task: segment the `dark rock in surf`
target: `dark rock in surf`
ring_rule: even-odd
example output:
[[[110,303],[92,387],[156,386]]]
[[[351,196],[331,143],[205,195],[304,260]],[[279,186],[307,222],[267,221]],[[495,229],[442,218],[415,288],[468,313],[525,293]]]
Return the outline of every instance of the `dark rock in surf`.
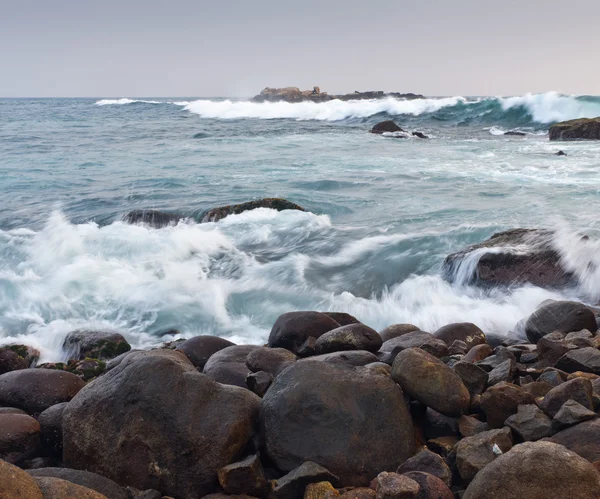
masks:
[[[557,332],[565,334],[586,329],[595,333],[597,329],[596,319],[594,313],[590,308],[578,302],[562,301],[553,301],[539,308],[528,317],[525,326],[525,332],[529,340],[533,343],[537,343],[541,338],[550,333]]]
[[[67,353],[69,359],[75,359],[82,360],[87,358],[98,359],[111,359],[131,350],[131,347],[123,335],[115,331],[97,331],[77,330],[68,334],[63,343],[63,348]]]
[[[376,331],[363,324],[349,324],[351,325],[342,326],[326,333],[320,336],[315,343],[315,354],[318,355],[342,351],[357,350],[366,350],[372,352],[377,352],[382,345],[382,339]]]
[[[567,156],[567,155],[564,151],[560,150],[554,155],[561,156]]]
[[[322,313],[310,311],[304,311],[302,312],[290,312],[282,314],[275,322],[272,327],[268,341],[269,347],[279,347],[284,348],[298,354],[309,338],[317,339],[322,335],[341,326],[330,317]]]
[[[388,120],[375,124],[369,132],[376,134],[390,133],[401,132],[405,131],[400,127],[392,120]]]
[[[253,345],[233,345],[220,350],[211,356],[205,364],[203,372],[213,380],[223,384],[247,388],[246,380],[249,370],[246,364],[246,357],[253,351],[263,347]]]
[[[477,262],[474,266],[471,274],[465,277],[469,283],[490,286],[506,286],[530,283],[540,287],[549,288],[561,287],[574,283],[575,277],[563,268],[560,263],[561,257],[552,244],[552,232],[534,229],[514,229],[508,231],[495,234],[488,240],[452,254],[445,258],[443,268],[446,278],[453,282],[461,272],[469,259],[476,258]]]
[[[412,132],[412,136],[415,136],[422,139],[429,139],[428,135],[427,137],[423,132],[415,131],[417,132]]]
[[[549,140],[554,141],[585,140],[600,140],[600,117],[595,118],[581,118],[562,122],[552,125],[549,130]]]
[[[234,346],[235,344],[221,337],[206,335],[191,338],[177,345],[176,349],[184,353],[196,368],[202,371],[206,363],[211,356],[221,350],[230,346]]]
[[[124,221],[130,224],[145,224],[155,228],[161,228],[171,225],[175,225],[181,220],[186,218],[176,213],[172,213],[151,209],[138,209],[128,212],[123,218]]]
[[[526,136],[526,133],[517,131],[508,131],[503,134],[506,136]]]
[[[290,471],[307,461],[312,461],[326,468],[340,478],[341,483],[347,486],[365,486],[382,470],[394,470],[413,454],[415,446],[412,422],[402,391],[388,375],[370,369],[323,362],[307,361],[296,362],[277,377],[263,399],[260,415],[260,433],[267,455],[281,471]]]
[[[259,208],[268,208],[280,211],[289,210],[306,211],[301,207],[294,203],[281,198],[265,198],[257,200],[234,205],[230,205],[214,208],[204,213],[201,219],[201,223],[212,222],[216,222],[230,215],[238,214]]]
[[[19,356],[16,352],[12,350],[8,347],[2,347],[0,350],[0,375],[9,372],[22,369],[26,369],[28,367],[27,363],[23,357]]]

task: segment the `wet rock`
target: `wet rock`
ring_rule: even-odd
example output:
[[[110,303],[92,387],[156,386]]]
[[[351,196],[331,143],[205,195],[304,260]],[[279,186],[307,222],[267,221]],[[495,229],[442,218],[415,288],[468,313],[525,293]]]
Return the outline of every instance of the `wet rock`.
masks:
[[[555,154],[558,156],[567,156],[567,155],[564,151],[560,150]]]
[[[268,456],[281,471],[291,471],[305,461],[313,461],[337,475],[344,485],[365,486],[381,470],[394,470],[413,453],[415,444],[412,423],[402,392],[389,376],[369,369],[322,362],[300,361],[291,366],[278,376],[263,399],[260,416],[261,438]]]
[[[0,416],[0,459],[4,460],[12,464],[18,464],[22,461],[36,456],[40,450],[40,425],[35,419],[27,415],[19,414],[5,414]]]
[[[402,388],[407,394],[436,411],[448,416],[459,416],[468,409],[470,401],[470,395],[461,378],[456,373],[437,358],[418,348],[410,348],[399,353],[392,366],[392,377]]]
[[[476,362],[476,365],[489,372],[501,365],[504,361],[509,360],[516,361],[514,354],[508,350],[508,348],[501,346],[499,346],[494,349],[494,354],[489,356],[484,359],[480,361]]]
[[[545,382],[537,381],[530,383],[521,386],[522,390],[527,393],[531,395],[535,399],[540,397],[544,397],[553,387],[553,386]]]
[[[378,357],[371,352],[358,350],[359,351],[353,351],[337,352],[312,356],[305,359],[304,361],[309,362],[314,361],[345,364],[352,366],[365,366],[374,363],[378,363]]]
[[[381,472],[374,481],[376,488],[376,499],[410,499],[417,498],[421,488],[417,482],[406,476],[391,472]]]
[[[501,382],[506,382],[510,383],[514,381],[515,376],[517,367],[515,361],[511,359],[507,359],[499,365],[490,371],[489,376],[488,383],[489,387],[495,385]]]
[[[526,404],[518,407],[518,412],[507,419],[505,424],[512,429],[519,438],[524,441],[535,441],[548,436],[552,434],[552,422],[550,418],[534,404]]]
[[[554,368],[549,367],[544,370],[537,380],[539,382],[544,382],[549,384],[555,387],[567,380],[567,373]]]
[[[325,481],[307,485],[305,490],[304,499],[334,499],[340,496],[340,493],[334,488],[330,482]]]
[[[547,442],[527,442],[516,446],[493,461],[478,473],[465,492],[463,499],[547,499],[552,498],[587,499],[600,496],[600,475],[591,464],[563,447]]]
[[[409,472],[403,475],[418,483],[420,488],[419,492],[416,498],[421,499],[454,499],[454,495],[445,483],[437,477],[425,472],[419,472],[415,471],[413,472]]]
[[[169,350],[152,350],[130,354],[115,368],[86,386],[68,405],[63,416],[63,452],[65,465],[98,473],[122,485],[128,485],[142,490],[155,489],[172,496],[196,499],[214,491],[217,484],[217,471],[238,457],[253,436],[253,428],[261,400],[248,390],[216,383],[205,375],[200,374],[189,360],[180,352]]]
[[[454,323],[442,327],[434,333],[434,337],[442,340],[448,345],[452,345],[453,342],[457,340],[463,341],[466,343],[469,350],[474,346],[486,343],[486,338],[484,333],[475,324],[469,323]]]
[[[230,215],[240,214],[244,212],[260,208],[267,208],[279,211],[289,210],[306,211],[301,207],[294,203],[281,198],[266,198],[247,202],[245,203],[214,208],[203,214],[201,221],[202,223],[211,222],[216,222]]]
[[[51,406],[63,402],[69,402],[85,384],[79,377],[67,372],[30,368],[0,375],[0,404],[19,408],[33,414],[41,412]]]
[[[355,317],[347,313],[337,312],[321,312],[325,315],[331,318],[337,322],[340,326],[344,326],[352,324],[357,324],[361,322]]]
[[[261,463],[257,455],[252,455],[241,461],[225,466],[218,471],[218,477],[219,483],[223,489],[227,494],[246,494],[258,497],[261,497],[268,492],[268,485],[264,475]]]
[[[181,220],[185,219],[185,217],[175,213],[171,213],[159,210],[149,209],[136,209],[129,212],[122,218],[126,223],[133,224],[145,224],[155,228],[162,228],[171,225],[176,225]]]
[[[395,324],[387,327],[379,332],[380,337],[381,337],[383,342],[385,342],[396,337],[401,336],[410,332],[419,331],[418,327],[411,324]]]
[[[206,363],[211,356],[219,351],[231,346],[234,346],[235,344],[223,338],[215,336],[205,335],[191,338],[177,345],[176,349],[182,351],[195,367],[202,371]]]
[[[492,429],[501,428],[506,420],[512,415],[517,413],[518,405],[534,404],[534,398],[519,387],[513,384],[502,382],[487,389],[481,397],[480,406],[486,416],[488,424]]]
[[[503,134],[506,136],[526,136],[527,134],[523,132],[517,131],[508,131]]]
[[[493,354],[493,349],[487,344],[481,344],[472,347],[463,358],[462,360],[466,362],[475,363],[483,360]]]
[[[338,323],[328,316],[318,312],[308,312],[289,312],[281,315],[276,321],[273,326],[269,337],[268,344],[270,348],[279,347],[284,348],[297,354],[298,351],[309,338],[317,339],[322,335],[341,326]]]
[[[353,488],[341,494],[340,499],[376,499],[376,493],[374,489],[363,487],[358,488]]]
[[[333,484],[338,484],[339,479],[325,468],[313,462],[307,461],[302,464],[284,476],[277,480],[275,487],[273,489],[272,496],[277,499],[301,499],[307,486],[312,483],[317,483],[327,481]]]
[[[272,383],[273,377],[268,373],[264,371],[259,371],[254,373],[249,373],[246,378],[246,385],[252,392],[261,397],[263,397]]]
[[[554,417],[552,422],[554,431],[556,431],[593,419],[597,417],[596,413],[573,400],[569,400],[564,403],[559,411]]]
[[[415,136],[422,139],[428,139],[429,137],[424,134],[425,133],[418,131],[414,131],[416,132],[412,132],[412,136]]]
[[[596,374],[600,374],[600,351],[592,347],[587,347],[579,349],[572,350],[564,354],[556,363],[556,368],[569,373],[580,371]]]
[[[73,484],[85,487],[104,495],[109,499],[128,499],[127,495],[122,487],[113,481],[100,475],[86,471],[64,468],[42,468],[28,471],[29,475],[35,478],[44,477],[56,478],[67,481]]]
[[[256,372],[263,371],[268,373],[274,378],[282,371],[297,360],[297,356],[288,350],[281,348],[273,348],[263,347],[252,350],[246,357],[246,365],[251,372]]]
[[[553,301],[537,309],[527,320],[525,326],[525,332],[528,338],[532,343],[536,343],[547,334],[554,332],[568,333],[585,329],[596,332],[597,328],[596,321],[594,314],[589,307],[577,302],[563,301]]]
[[[585,407],[591,410],[593,409],[592,392],[593,392],[591,382],[583,378],[578,378],[565,382],[549,391],[538,404],[540,408],[552,419],[559,411],[565,402],[571,399],[581,404]]]
[[[471,263],[470,259],[477,258],[477,262],[470,276],[470,283],[487,286],[505,286],[529,283],[542,287],[551,288],[564,286],[574,281],[574,276],[563,269],[560,263],[561,259],[560,255],[553,245],[552,240],[553,234],[549,231],[530,229],[515,229],[495,234],[488,240],[448,256],[444,262],[443,268],[448,279],[454,279],[461,266]]]
[[[121,333],[113,331],[93,331],[77,330],[68,334],[63,344],[63,348],[68,354],[69,359],[77,359],[82,360],[86,358],[111,359],[128,351],[132,348]]]
[[[452,367],[462,380],[464,384],[472,396],[478,395],[482,393],[487,385],[489,376],[488,373],[476,365],[468,362],[459,361]]]
[[[509,428],[501,428],[503,429],[492,430],[480,433],[471,437],[467,437],[460,440],[456,446],[456,466],[464,483],[467,484],[471,482],[477,473],[494,460],[497,456],[498,449],[503,453],[507,452],[511,449],[513,444],[511,432]]]
[[[247,356],[253,351],[263,347],[251,345],[234,345],[220,350],[209,358],[205,365],[203,372],[213,380],[223,384],[231,385],[246,388],[246,378],[249,372],[246,362]]]
[[[425,449],[410,458],[401,465],[396,472],[399,474],[403,474],[411,472],[424,472],[432,475],[440,479],[448,486],[450,486],[452,481],[452,474],[450,469],[444,460],[437,454]]]
[[[428,352],[439,358],[444,357],[448,355],[448,348],[445,342],[434,337],[429,333],[421,331],[414,331],[384,342],[379,351],[389,354],[384,358],[380,359],[391,364],[397,355],[401,352],[409,348],[427,348]]]
[[[375,124],[369,132],[376,134],[390,133],[401,132],[405,131],[400,127],[392,120],[388,120]]]
[[[326,333],[320,336],[315,343],[315,354],[318,355],[342,351],[357,350],[364,350],[372,352],[377,352],[382,345],[382,339],[376,331],[363,324],[349,324],[351,325],[342,326]]]
[[[4,499],[44,499],[42,493],[34,479],[24,471],[17,467],[1,459],[0,460],[0,497]]]
[[[41,444],[45,455],[60,458],[62,457],[62,417],[68,402],[58,404],[54,405],[45,410],[39,415],[38,419],[41,429]]]
[[[104,495],[99,493],[91,489],[74,484],[68,481],[52,477],[34,477],[35,480],[43,495],[44,499],[70,499],[74,498],[81,499],[109,499]]]
[[[542,337],[537,344],[539,359],[542,365],[549,366],[554,366],[563,355],[576,347],[566,341],[563,334],[558,332],[553,332]]]
[[[9,372],[22,369],[29,367],[24,359],[15,352],[8,347],[2,347],[0,350],[0,375]]]
[[[468,437],[473,436],[479,433],[490,430],[487,423],[479,420],[472,416],[462,415],[457,421],[460,434],[464,437]]]
[[[595,419],[583,422],[558,432],[547,440],[564,446],[575,453],[591,462],[595,462],[600,460],[600,419]]]
[[[600,140],[600,118],[579,118],[577,119],[565,121],[552,125],[549,130],[549,139],[552,141],[588,140]]]

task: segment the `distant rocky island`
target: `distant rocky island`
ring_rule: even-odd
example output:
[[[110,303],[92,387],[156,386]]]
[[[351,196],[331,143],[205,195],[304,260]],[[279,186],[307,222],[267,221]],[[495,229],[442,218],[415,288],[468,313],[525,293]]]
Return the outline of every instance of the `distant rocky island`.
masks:
[[[369,91],[363,92],[355,91],[354,93],[338,95],[329,94],[321,91],[319,87],[315,86],[312,90],[305,90],[303,91],[296,87],[274,88],[267,87],[261,91],[262,92],[251,99],[255,102],[289,102],[293,103],[309,101],[316,102],[324,102],[334,100],[340,100],[344,101],[355,100],[380,99],[389,97],[408,100],[425,98],[423,95],[411,93],[400,93],[394,92],[390,93],[386,93],[382,91]]]

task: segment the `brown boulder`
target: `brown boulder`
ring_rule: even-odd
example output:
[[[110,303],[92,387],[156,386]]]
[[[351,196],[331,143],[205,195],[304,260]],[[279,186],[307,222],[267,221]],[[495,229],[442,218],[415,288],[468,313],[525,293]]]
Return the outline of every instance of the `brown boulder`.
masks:
[[[593,465],[562,446],[546,442],[527,442],[514,447],[508,452],[500,456],[478,473],[465,492],[463,499],[548,499],[552,498],[587,499],[600,497],[600,475]]]
[[[322,482],[314,483],[307,486],[304,493],[304,499],[334,499],[339,497],[340,493],[334,488],[330,482],[324,481]]]
[[[415,444],[412,422],[401,390],[389,376],[370,369],[323,362],[300,361],[289,367],[278,376],[262,400],[260,419],[261,438],[268,456],[281,471],[290,471],[307,461],[313,461],[338,476],[344,485],[365,486],[381,470],[394,470],[413,453]]]
[[[549,133],[549,139],[552,141],[590,140],[600,140],[600,118],[579,118],[576,119],[560,122],[550,126]]]
[[[485,344],[476,345],[471,348],[463,358],[462,361],[467,362],[473,363],[481,361],[493,354],[493,350],[488,344],[484,343]]]
[[[550,418],[553,418],[559,411],[565,402],[570,399],[574,400],[578,402],[588,409],[593,409],[592,392],[592,385],[590,381],[584,378],[576,378],[569,381],[565,382],[549,391],[538,405]]]
[[[0,416],[0,459],[4,460],[12,464],[17,464],[25,460],[36,456],[40,450],[40,425],[35,419],[27,415],[19,414],[5,414]]]
[[[486,337],[482,330],[474,324],[470,323],[453,323],[442,327],[434,333],[434,337],[442,340],[448,345],[452,345],[454,341],[459,340],[466,343],[468,350],[477,345],[486,344]]]
[[[45,477],[57,478],[92,490],[104,495],[109,499],[128,499],[128,495],[123,487],[120,486],[113,481],[100,475],[86,471],[66,468],[51,467],[28,470],[30,471],[26,472],[34,478]],[[134,499],[145,499],[142,497]]]
[[[266,481],[261,463],[257,455],[253,455],[241,461],[227,465],[218,471],[218,480],[225,493],[230,494],[246,494],[258,497],[261,497],[268,492],[268,485]]]
[[[44,499],[109,499],[104,495],[99,493],[91,489],[78,485],[72,483],[68,481],[52,477],[34,477],[35,480],[43,495]]]
[[[22,369],[29,367],[25,359],[20,356],[14,351],[8,347],[0,347],[0,375],[9,372]]]
[[[600,419],[594,419],[576,425],[561,431],[552,436],[549,441],[562,445],[591,462],[600,461]]]
[[[376,499],[376,493],[374,489],[363,487],[353,488],[341,494],[340,499]]]
[[[236,345],[233,343],[223,338],[215,336],[206,335],[204,336],[197,336],[189,339],[177,345],[176,349],[182,351],[195,367],[202,371],[206,363],[211,356],[217,352],[227,347]]]
[[[416,497],[418,499],[454,499],[454,495],[447,485],[437,477],[425,472],[412,471],[403,475],[413,480],[419,484],[420,490]]]
[[[336,321],[324,314],[317,312],[305,311],[307,312],[290,312],[282,314],[276,321],[273,326],[268,341],[268,346],[272,348],[277,347],[284,348],[298,354],[307,340],[311,338],[317,339],[322,335],[341,326]]]
[[[417,498],[420,491],[420,487],[418,483],[405,475],[401,475],[391,472],[382,472],[374,479],[376,490],[376,499],[413,499]]]
[[[464,384],[472,396],[480,395],[485,389],[488,383],[489,376],[488,373],[478,366],[469,362],[459,361],[452,368],[455,372],[462,380]]]
[[[534,404],[527,404],[518,406],[518,412],[509,417],[505,422],[506,426],[510,427],[519,438],[524,441],[534,441],[551,435],[552,431],[552,422],[549,417]]]
[[[455,449],[456,455],[456,466],[464,484],[470,483],[478,472],[494,460],[500,453],[504,453],[510,450],[513,444],[511,432],[510,428],[501,428],[503,429],[492,430],[479,433],[471,437],[464,438],[458,442]]]
[[[282,371],[297,360],[297,356],[290,351],[282,348],[274,348],[263,347],[252,350],[246,357],[246,365],[251,372],[265,371],[274,378]]]
[[[246,362],[247,356],[253,351],[263,347],[252,345],[233,345],[220,350],[211,356],[205,364],[203,372],[210,378],[222,384],[231,385],[246,388],[246,378],[249,372]]]
[[[33,369],[29,368],[0,375],[0,404],[20,408],[30,413],[39,413],[51,406],[63,402],[69,402],[85,385],[84,381],[75,375],[67,372],[42,369]]]
[[[486,416],[488,424],[492,429],[501,428],[506,420],[512,415],[517,413],[519,405],[534,403],[534,398],[519,387],[510,383],[502,382],[487,389],[481,397],[480,406]]]
[[[372,352],[377,352],[382,345],[382,339],[376,331],[369,327],[363,324],[349,324],[351,325],[342,326],[326,333],[320,336],[315,343],[315,355],[324,354],[342,351],[364,350]]]
[[[429,333],[421,331],[415,331],[393,338],[383,343],[379,352],[386,352],[387,357],[380,359],[391,364],[397,355],[399,353],[409,348],[420,348],[425,350],[439,358],[444,357],[448,355],[448,347],[444,341],[436,338]]]
[[[5,499],[44,499],[42,493],[35,480],[23,470],[1,459],[0,460],[0,498]]]
[[[434,476],[443,481],[448,486],[450,486],[452,481],[452,472],[444,460],[437,454],[425,448],[403,463],[397,470],[397,474],[405,474],[411,472],[424,472]]]
[[[128,485],[141,489],[155,489],[172,496],[195,499],[214,491],[217,485],[217,471],[237,458],[253,436],[253,429],[261,399],[248,390],[216,383],[205,375],[199,373],[190,361],[180,352],[169,350],[153,350],[130,354],[116,367],[84,388],[68,405],[63,416],[63,451],[65,465],[98,473],[122,485]]]
[[[337,322],[341,326],[360,323],[360,321],[355,317],[347,313],[339,312],[321,312],[325,315],[331,318]]]
[[[380,331],[379,334],[383,342],[411,332],[418,331],[419,329],[418,327],[411,324],[393,324]]]
[[[418,348],[411,348],[400,352],[395,359],[392,368],[392,377],[402,388],[406,393],[420,402],[440,413],[449,416],[460,416],[468,409],[470,402],[470,395],[461,378],[441,361],[432,355]]]

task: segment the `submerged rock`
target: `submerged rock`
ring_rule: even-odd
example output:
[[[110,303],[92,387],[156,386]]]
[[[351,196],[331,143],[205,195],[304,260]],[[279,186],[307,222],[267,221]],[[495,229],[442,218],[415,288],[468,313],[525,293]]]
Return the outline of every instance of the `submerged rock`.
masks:
[[[375,124],[369,132],[376,134],[390,133],[401,132],[405,131],[400,127],[392,120],[388,120]]]
[[[301,207],[294,203],[281,198],[265,198],[262,199],[246,202],[245,203],[214,208],[204,213],[201,219],[201,223],[212,222],[216,222],[232,214],[238,214],[258,208],[270,208],[278,211],[289,210],[306,211]]]
[[[186,218],[179,214],[150,209],[137,209],[129,212],[123,217],[124,221],[130,224],[145,224],[155,228],[160,228],[172,225],[176,225],[181,220]]]
[[[552,244],[552,232],[534,229],[514,229],[495,234],[488,240],[452,254],[445,259],[443,269],[448,280],[491,286],[505,286],[528,283],[545,288],[554,288],[572,284],[576,278],[560,265],[561,257]]]
[[[554,141],[581,140],[600,140],[600,117],[595,118],[581,118],[562,122],[552,125],[549,130],[549,140]]]

